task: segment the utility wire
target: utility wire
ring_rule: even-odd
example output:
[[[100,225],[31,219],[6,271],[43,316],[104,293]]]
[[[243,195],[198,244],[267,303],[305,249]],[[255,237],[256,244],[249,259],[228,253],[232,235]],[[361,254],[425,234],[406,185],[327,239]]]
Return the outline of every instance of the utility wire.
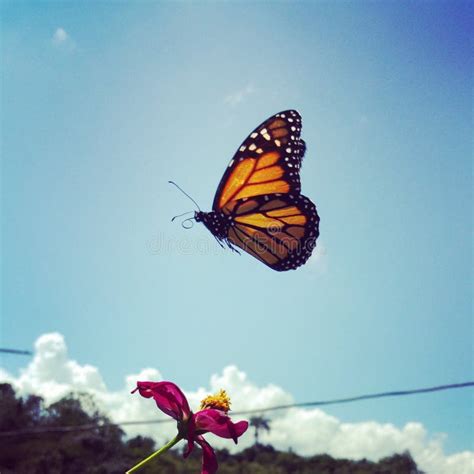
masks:
[[[22,355],[32,355],[32,353],[31,351],[12,349],[4,348],[0,348],[0,352],[4,353],[8,353]]]
[[[384,392],[330,400],[298,403],[269,407],[261,409],[256,409],[231,412],[234,415],[253,414],[292,408],[310,407],[337,404],[350,403],[370,399],[389,397],[403,396],[447,390],[465,388],[474,386],[474,381],[471,381],[462,383],[443,385],[425,388],[399,391]],[[146,424],[158,424],[171,422],[175,420],[170,418],[162,419],[134,421],[127,421],[115,423],[108,422],[70,426],[43,426],[21,430],[7,431],[0,432],[0,438],[48,433],[61,433],[87,431],[109,426],[126,426]]]
[[[233,414],[245,414],[258,413],[298,407],[310,407],[348,403],[370,399],[389,397],[413,395],[415,394],[432,392],[474,386],[474,381],[461,383],[437,386],[433,387],[399,391],[384,392],[337,399],[322,401],[306,402],[291,404],[275,406],[267,408],[242,411],[240,412],[233,412]]]

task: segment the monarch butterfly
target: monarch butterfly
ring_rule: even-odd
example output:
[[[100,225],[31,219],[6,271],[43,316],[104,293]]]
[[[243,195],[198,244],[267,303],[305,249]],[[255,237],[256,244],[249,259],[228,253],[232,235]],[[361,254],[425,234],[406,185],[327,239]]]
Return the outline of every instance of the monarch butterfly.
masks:
[[[314,249],[319,232],[319,218],[315,205],[306,197],[300,194],[301,189],[299,173],[306,146],[304,141],[300,138],[301,126],[301,117],[296,110],[287,110],[276,114],[265,121],[252,132],[241,145],[230,162],[217,189],[211,212],[195,211],[194,220],[203,223],[215,237],[222,247],[222,241],[230,248],[237,251],[235,247],[242,249],[276,271],[284,271],[297,268],[306,262]]]

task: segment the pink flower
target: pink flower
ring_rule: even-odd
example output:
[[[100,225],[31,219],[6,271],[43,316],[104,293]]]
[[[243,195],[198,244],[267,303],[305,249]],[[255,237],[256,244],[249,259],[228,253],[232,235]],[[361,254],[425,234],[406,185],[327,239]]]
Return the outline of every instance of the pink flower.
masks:
[[[202,435],[209,432],[223,438],[233,439],[236,444],[248,427],[248,421],[241,421],[233,423],[227,413],[230,408],[230,401],[224,389],[215,395],[206,397],[201,403],[201,410],[196,413],[191,412],[187,399],[178,386],[171,382],[137,382],[137,387],[132,393],[138,390],[143,397],[154,399],[159,409],[177,421],[179,439],[186,439],[188,443],[184,453],[185,459],[192,451],[196,442],[202,449],[202,469],[201,474],[214,474],[219,468],[214,450]]]

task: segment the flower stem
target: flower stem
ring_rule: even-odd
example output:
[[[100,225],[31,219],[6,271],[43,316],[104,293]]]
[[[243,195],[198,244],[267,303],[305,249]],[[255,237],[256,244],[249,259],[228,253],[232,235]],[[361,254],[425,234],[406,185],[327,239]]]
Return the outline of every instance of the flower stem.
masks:
[[[165,445],[155,452],[137,464],[127,471],[126,470],[126,474],[129,474],[134,472],[140,468],[152,459],[160,455],[168,450],[172,447],[182,439],[178,434],[177,436],[170,441]]]

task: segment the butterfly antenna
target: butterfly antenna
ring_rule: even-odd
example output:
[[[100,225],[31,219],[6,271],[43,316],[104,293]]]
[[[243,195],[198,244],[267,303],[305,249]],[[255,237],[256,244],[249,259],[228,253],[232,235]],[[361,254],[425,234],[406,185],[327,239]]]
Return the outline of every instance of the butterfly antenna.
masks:
[[[171,220],[172,223],[176,218],[177,218],[181,217],[187,214],[193,213],[196,211],[190,211],[183,213],[179,215],[174,216]]]
[[[194,217],[190,217],[192,218],[188,218],[184,220],[183,220],[181,224],[184,229],[190,229],[193,227],[195,219]]]
[[[196,205],[199,211],[201,211],[200,207],[199,206],[195,200],[188,194],[178,185],[173,181],[168,181],[169,183],[174,185],[176,187],[185,195]]]

